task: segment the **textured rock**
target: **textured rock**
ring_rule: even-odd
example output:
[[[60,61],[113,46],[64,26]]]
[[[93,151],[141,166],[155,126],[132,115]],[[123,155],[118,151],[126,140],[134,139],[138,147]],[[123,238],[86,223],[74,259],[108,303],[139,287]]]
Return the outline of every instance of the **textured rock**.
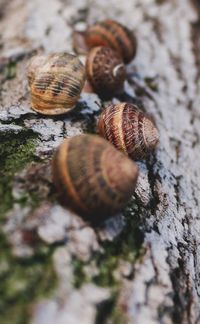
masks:
[[[62,244],[62,247],[56,247],[52,258],[58,278],[58,285],[54,296],[33,306],[32,323],[95,323],[99,303],[111,298],[113,287],[119,292],[114,309],[119,308],[125,323],[198,323],[200,315],[200,225],[199,221],[200,173],[199,165],[200,155],[199,145],[200,133],[200,61],[199,57],[200,45],[200,9],[198,0],[164,1],[159,0],[138,1],[98,0],[92,3],[85,0],[69,1],[62,0],[41,1],[14,0],[16,1],[1,1],[1,15],[0,28],[1,32],[0,77],[1,86],[0,97],[0,135],[16,136],[26,130],[37,137],[35,159],[41,162],[38,167],[28,166],[16,174],[11,183],[11,189],[14,202],[7,216],[4,232],[12,247],[12,251],[17,257],[27,258],[35,254],[35,247],[41,240],[47,245]],[[138,40],[138,50],[136,58],[127,68],[129,77],[125,87],[125,94],[120,98],[114,98],[113,102],[127,100],[141,104],[141,108],[155,120],[160,132],[160,144],[156,153],[145,162],[138,163],[141,172],[134,201],[129,212],[111,219],[95,230],[78,217],[58,205],[52,185],[48,162],[54,150],[64,138],[88,131],[95,131],[94,123],[99,113],[99,108],[95,101],[101,102],[95,94],[83,94],[74,112],[60,118],[44,118],[31,111],[26,76],[26,66],[30,57],[36,52],[72,51],[71,33],[75,25],[81,23],[92,23],[96,20],[106,18],[109,12],[109,18],[116,19],[135,30]],[[132,224],[138,216],[144,241],[139,247],[144,252],[136,259],[125,259],[124,250],[118,254],[112,252],[119,240],[128,238],[128,250],[137,254],[130,238],[132,227],[127,232],[127,224]],[[84,280],[94,281],[100,272],[104,279],[107,275],[107,289],[100,287],[95,283],[84,284]],[[73,286],[77,270],[85,275],[81,288]],[[37,209],[33,203],[34,194],[38,194]],[[117,280],[116,287],[110,279],[110,272]],[[113,310],[104,319],[112,322]],[[108,269],[108,258],[116,258]],[[102,256],[109,255],[101,262],[97,261]],[[26,197],[25,206],[20,202]],[[77,269],[72,262],[78,262]]]

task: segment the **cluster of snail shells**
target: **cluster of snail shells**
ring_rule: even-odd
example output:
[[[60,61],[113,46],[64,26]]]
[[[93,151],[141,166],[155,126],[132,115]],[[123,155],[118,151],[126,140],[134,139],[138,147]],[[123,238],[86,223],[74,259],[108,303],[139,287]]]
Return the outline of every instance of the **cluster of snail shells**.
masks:
[[[85,40],[87,45],[91,50],[87,56],[86,71],[87,77],[96,92],[102,97],[109,98],[116,94],[120,93],[123,89],[124,82],[126,78],[126,71],[124,63],[128,63],[135,57],[137,45],[136,39],[133,33],[124,26],[119,23],[112,20],[105,20],[88,27],[85,34]]]
[[[61,53],[35,56],[31,61],[28,68],[28,81],[31,94],[31,105],[33,110],[45,115],[55,115],[64,114],[74,108],[79,98],[85,82],[86,75],[95,91],[102,97],[106,99],[111,97],[116,94],[120,93],[123,89],[124,82],[126,78],[126,71],[124,63],[130,62],[134,57],[136,52],[136,41],[135,37],[127,28],[112,20],[107,20],[99,22],[88,28],[85,34],[85,40],[89,48],[92,48],[87,57],[86,65],[86,69],[80,61],[78,57],[74,55],[66,53]]]
[[[79,97],[85,82],[85,69],[83,65],[80,61],[77,56],[66,53],[57,53],[59,54],[40,55],[33,57],[28,67],[28,81],[31,94],[31,105],[33,110],[45,115],[56,115],[63,114],[74,108]]]
[[[137,165],[122,153],[114,148],[110,143],[99,136],[95,135],[79,135],[65,140],[59,147],[54,155],[53,164],[53,180],[62,202],[74,211],[93,222],[100,222],[107,216],[113,215],[121,210],[130,198],[134,191],[138,175],[138,169]]]
[[[87,217],[92,222],[100,221],[120,211],[127,203],[134,191],[138,176],[138,166],[132,161],[144,158],[148,152],[153,150],[158,142],[158,132],[152,121],[139,110],[135,105],[127,103],[111,104],[104,109],[97,122],[97,129],[100,136],[94,135],[82,135],[67,139],[59,146],[54,156],[52,166],[54,183],[62,203],[77,213]],[[89,27],[85,35],[85,40],[90,50],[86,62],[86,69],[76,55],[64,53],[57,54],[39,55],[32,59],[28,68],[28,81],[31,92],[31,105],[34,110],[45,115],[57,115],[66,113],[74,108],[83,88],[87,76],[94,89],[101,97],[108,98],[121,91],[126,77],[125,63],[129,63],[134,57],[136,52],[136,40],[134,36],[127,28],[112,20],[106,20]]]

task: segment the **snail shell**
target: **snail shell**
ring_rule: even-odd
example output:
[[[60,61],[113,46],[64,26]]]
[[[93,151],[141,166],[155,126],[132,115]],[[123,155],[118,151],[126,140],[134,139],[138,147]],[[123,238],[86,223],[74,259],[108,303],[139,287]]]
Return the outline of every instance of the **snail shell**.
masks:
[[[121,58],[118,53],[107,47],[94,47],[88,55],[86,63],[86,71],[87,77],[89,81],[94,89],[101,97],[105,98],[109,98],[118,93],[122,91],[124,83],[126,76],[126,72],[125,67]]]
[[[118,104],[111,104],[107,106],[100,116],[97,125],[98,130],[101,136],[102,136],[109,141],[118,149],[124,152],[130,157],[135,160],[142,159],[146,156],[148,152],[154,150],[159,140],[158,132],[155,126],[151,120],[146,116],[134,105],[130,103],[122,103]]]
[[[85,69],[77,56],[66,53],[59,54],[39,55],[34,57],[31,61],[28,68],[28,81],[31,93],[31,105],[34,110],[45,115],[57,115],[66,113],[75,106],[85,82]]]
[[[79,135],[66,140],[60,145],[55,154],[53,161],[53,180],[59,194],[62,203],[70,208],[74,211],[88,218],[93,222],[97,223],[106,217],[119,212],[130,198],[133,193],[136,184],[138,173],[138,168],[135,163],[128,158],[123,154],[115,149],[112,145],[99,136],[95,135]]]
[[[125,63],[128,63],[135,57],[136,53],[137,43],[136,38],[132,32],[127,28],[119,23],[113,20],[108,19],[97,23],[89,27],[88,28],[85,35],[85,41],[88,47],[91,48],[97,46],[106,46],[112,48],[119,53],[122,57]]]

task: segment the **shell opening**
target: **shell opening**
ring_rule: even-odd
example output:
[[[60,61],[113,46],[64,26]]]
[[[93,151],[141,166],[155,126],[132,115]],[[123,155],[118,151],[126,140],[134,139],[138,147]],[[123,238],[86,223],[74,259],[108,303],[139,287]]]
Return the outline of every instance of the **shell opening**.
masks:
[[[114,77],[116,77],[120,69],[124,68],[124,64],[122,63],[117,65],[116,65],[113,70],[112,72]]]

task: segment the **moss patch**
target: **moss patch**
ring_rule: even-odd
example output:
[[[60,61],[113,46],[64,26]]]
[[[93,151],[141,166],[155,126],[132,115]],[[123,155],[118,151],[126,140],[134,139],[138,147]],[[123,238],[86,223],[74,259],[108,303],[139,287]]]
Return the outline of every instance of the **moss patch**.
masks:
[[[83,285],[81,284],[88,282],[89,280],[86,275],[84,271],[84,263],[76,258],[75,257],[72,261],[74,277],[73,275],[73,286],[78,289],[79,288]]]
[[[16,77],[17,68],[16,67],[16,62],[10,62],[2,68],[1,67],[0,71],[2,74],[4,80],[8,80],[12,79]]]
[[[141,255],[142,251],[141,247],[143,242],[143,235],[139,228],[140,222],[140,215],[141,211],[134,199],[133,199],[124,211],[124,213],[126,220],[126,224],[121,234],[116,237],[114,241],[105,241],[101,244],[104,249],[104,253],[98,253],[96,256],[96,260],[97,266],[99,270],[99,274],[93,278],[94,282],[102,286],[114,286],[119,283],[117,283],[114,273],[117,268],[120,261],[128,261],[133,264],[137,258]]]
[[[10,252],[9,246],[4,238],[1,234],[0,237],[1,250],[0,257],[0,322],[6,324],[21,324],[26,323],[30,313],[32,303],[42,297],[49,295],[55,286],[56,282],[56,278],[51,263],[51,257],[53,249],[42,246],[38,247],[33,257],[26,259],[21,259],[13,258]]]
[[[7,134],[1,133],[0,136],[0,195],[0,199],[1,203],[0,208],[0,217],[1,221],[6,212],[11,209],[14,202],[11,191],[11,185],[12,179],[15,173],[24,167],[27,163],[32,161],[36,158],[34,156],[35,146],[35,142],[36,136],[32,132],[28,131],[23,131],[18,134]]]
[[[26,259],[21,259],[13,257],[11,253],[10,247],[0,227],[0,247],[1,245],[0,257],[0,323],[19,324],[27,323],[32,303],[40,298],[49,294],[55,286],[56,282],[56,278],[51,261],[51,257],[54,247],[48,247],[42,244],[36,246],[33,257]],[[25,130],[17,134],[0,133],[0,203],[0,214],[1,226],[3,225],[5,213],[11,209],[15,200],[12,195],[12,179],[16,172],[24,168],[28,162],[37,161],[34,155],[36,140],[36,136],[30,131]],[[24,206],[27,204],[30,206],[30,200],[22,199],[17,202]],[[37,197],[30,197],[37,205]]]
[[[74,260],[73,264],[74,266],[74,285],[76,288],[81,286],[83,283],[92,281],[97,285],[106,287],[117,288],[120,284],[116,278],[115,271],[118,269],[119,261],[129,261],[130,263],[134,263],[136,259],[142,255],[143,251],[142,247],[143,239],[143,235],[139,227],[141,222],[140,215],[145,212],[136,202],[134,198],[124,211],[124,213],[126,220],[126,224],[121,234],[116,237],[112,242],[106,241],[100,242],[103,249],[103,252],[94,253],[90,261],[89,262],[85,262],[78,260]],[[93,275],[89,279],[84,270],[85,266],[90,266],[90,262],[95,263],[98,273]]]
[[[140,229],[141,222],[146,212],[144,208],[133,198],[124,211],[124,215],[126,219],[126,224],[123,230],[112,242],[106,241],[100,242],[103,248],[103,252],[94,253],[90,261],[84,262],[76,259],[73,261],[74,271],[74,285],[77,289],[87,282],[93,282],[97,285],[110,288],[112,295],[110,299],[97,306],[97,314],[95,324],[104,323],[112,323],[120,324],[125,322],[124,316],[117,306],[118,295],[121,283],[120,277],[115,274],[119,266],[119,262],[124,261],[128,261],[132,264],[143,255],[144,251],[142,246],[144,237]],[[89,276],[85,270],[85,267],[92,266],[94,263],[97,270],[97,275],[95,269],[95,274],[91,273]]]

